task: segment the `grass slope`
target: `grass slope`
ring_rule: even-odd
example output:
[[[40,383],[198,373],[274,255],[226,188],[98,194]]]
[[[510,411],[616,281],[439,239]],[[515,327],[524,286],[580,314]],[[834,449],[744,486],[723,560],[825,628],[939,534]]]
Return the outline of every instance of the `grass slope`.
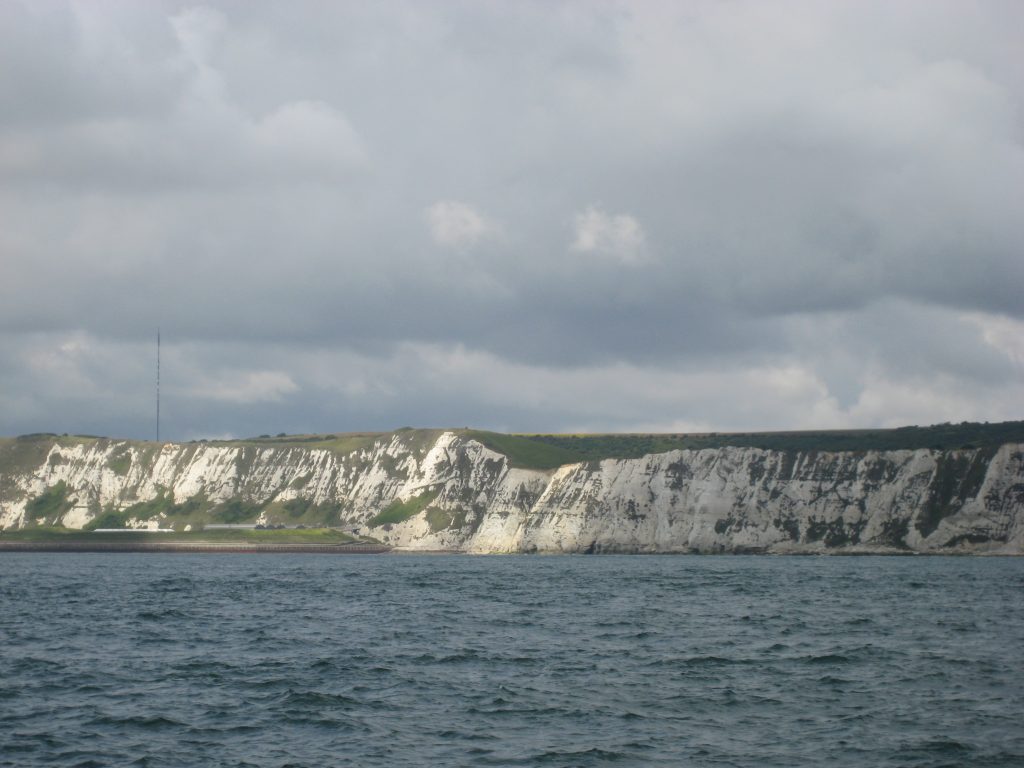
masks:
[[[196,441],[218,446],[232,447],[249,446],[267,448],[297,448],[329,450],[340,455],[345,455],[370,446],[380,438],[388,436],[390,433],[370,432],[317,435],[310,434],[292,435],[264,436],[234,440]]]
[[[863,452],[868,450],[991,448],[1007,443],[1024,443],[1024,420],[992,424],[968,423],[889,429],[730,433],[658,434],[601,434],[579,435],[527,434],[514,435],[468,430],[464,434],[509,457],[512,465],[525,468],[550,469],[566,463],[593,461],[609,458],[638,458],[644,455],[679,449],[715,449],[725,447],[751,447],[774,450],[807,452],[818,451],[844,451]]]
[[[196,531],[176,533],[147,533],[143,532],[103,533],[76,530],[59,527],[35,527],[0,532],[0,541],[41,542],[45,543],[74,542],[96,543],[101,542],[125,543],[130,542],[233,543],[300,544],[337,544],[357,541],[354,537],[335,529],[277,530],[228,530]]]
[[[403,522],[420,513],[438,496],[440,490],[431,490],[420,494],[405,501],[395,500],[366,523],[370,527],[376,527]]]
[[[795,452],[924,449],[994,448],[1005,443],[1024,443],[1024,420],[998,423],[963,423],[890,429],[672,434],[508,434],[468,429],[452,430],[507,456],[514,467],[549,470],[565,464],[613,458],[631,458],[678,449],[715,449],[725,447],[748,447]],[[360,432],[317,435],[267,435],[241,440],[198,442],[211,445],[248,448],[322,449],[345,455],[370,447],[376,442],[398,439],[411,451],[422,456],[443,430],[402,428],[393,432]],[[0,500],[7,497],[13,476],[36,469],[44,460],[53,444],[109,443],[118,441],[92,436],[42,433],[11,438],[0,438]],[[163,511],[179,520],[199,522],[208,516],[220,522],[254,519],[260,509],[226,505],[211,510],[199,502],[190,507],[173,506],[162,498],[150,504],[168,506],[166,510],[132,509],[134,515]],[[269,510],[292,522],[326,523],[340,513],[339,508],[294,508]],[[411,507],[389,507],[381,512],[379,524],[407,519],[427,506],[428,502],[413,512]],[[118,457],[113,460],[112,469],[126,472],[129,465]],[[128,441],[147,451],[155,449],[155,442]]]
[[[461,433],[466,437],[481,443],[492,450],[505,455],[514,467],[541,469],[553,469],[563,465],[583,460],[577,446],[549,442],[543,438],[552,436],[506,434],[475,430],[468,430]]]

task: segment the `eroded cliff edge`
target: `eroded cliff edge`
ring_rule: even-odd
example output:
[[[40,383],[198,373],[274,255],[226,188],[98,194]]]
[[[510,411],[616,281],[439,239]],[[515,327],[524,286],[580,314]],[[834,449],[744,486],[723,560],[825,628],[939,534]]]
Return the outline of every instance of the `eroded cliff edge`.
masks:
[[[638,457],[572,463],[552,469],[516,468],[508,458],[465,433],[409,430],[377,437],[349,451],[293,446],[159,444],[99,439],[19,438],[0,444],[0,526],[57,525],[79,528],[103,519],[130,526],[198,526],[208,522],[278,521],[353,527],[399,549],[490,552],[936,552],[1020,554],[1024,549],[1024,443],[973,448],[870,451],[804,451],[735,447],[675,450]]]

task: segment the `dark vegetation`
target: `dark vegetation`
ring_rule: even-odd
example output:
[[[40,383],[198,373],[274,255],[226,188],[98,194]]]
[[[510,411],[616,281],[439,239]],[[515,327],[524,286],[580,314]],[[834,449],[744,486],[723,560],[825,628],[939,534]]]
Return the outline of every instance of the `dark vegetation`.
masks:
[[[426,512],[426,518],[432,532],[437,533],[443,530],[450,529],[460,529],[466,526],[470,513],[467,509],[460,507],[453,509],[442,509],[435,507],[429,507]]]
[[[31,520],[37,520],[43,523],[54,523],[70,510],[73,504],[68,495],[68,489],[64,481],[60,481],[54,485],[48,488],[41,494],[26,505],[26,517]]]
[[[409,519],[424,510],[439,494],[439,490],[429,490],[403,502],[397,499],[392,502],[379,513],[368,521],[367,526],[375,527],[402,522]]]
[[[236,497],[214,507],[211,511],[211,521],[216,523],[233,524],[256,521],[262,509],[262,505],[245,501]]]
[[[201,440],[196,442],[233,447],[246,446],[270,448],[308,448],[329,450],[339,454],[346,454],[372,445],[377,440],[388,433],[368,432],[315,435],[291,435],[279,434],[275,436],[261,435],[257,437],[234,440],[223,440],[211,441]]]
[[[125,528],[128,520],[133,518],[145,520],[152,519],[162,514],[172,518],[189,518],[207,510],[210,505],[202,495],[197,495],[178,503],[174,503],[173,496],[167,489],[161,489],[153,499],[136,503],[121,510],[105,509],[85,526],[85,530],[94,530],[98,528]]]
[[[57,526],[27,528],[16,530],[0,531],[0,541],[49,542],[108,542],[121,543],[130,542],[231,543],[240,542],[294,544],[338,544],[356,541],[354,537],[335,529],[305,529],[265,530],[256,529],[196,531],[174,533],[133,531],[110,533],[96,533],[89,529],[81,530],[69,529]],[[96,525],[97,528],[119,527],[111,525]]]
[[[122,476],[127,474],[131,466],[132,460],[131,455],[127,448],[122,448],[108,460],[108,466],[117,474]]]
[[[870,450],[927,449],[935,450],[993,448],[1005,443],[1024,442],[1024,420],[991,424],[967,422],[920,427],[913,426],[890,429],[774,432],[672,434],[514,435],[468,430],[464,434],[507,456],[514,466],[548,469],[568,463],[614,458],[638,458],[644,455],[679,449],[695,450],[728,447],[749,447],[790,452],[839,451],[865,452]]]
[[[339,503],[327,503],[319,504],[305,498],[295,498],[280,502],[273,502],[264,508],[272,520],[285,520],[290,524],[301,522],[308,525],[323,525],[328,526],[338,524],[344,511],[343,505]]]
[[[995,449],[990,448],[973,455],[942,455],[937,460],[936,471],[931,484],[927,501],[917,518],[916,527],[922,535],[927,536],[936,530],[942,519],[956,513],[963,505],[966,500],[976,497],[984,480],[986,471]]]
[[[99,529],[118,529],[125,528],[127,520],[130,516],[126,510],[122,510],[106,509],[84,526],[83,530],[89,532]]]

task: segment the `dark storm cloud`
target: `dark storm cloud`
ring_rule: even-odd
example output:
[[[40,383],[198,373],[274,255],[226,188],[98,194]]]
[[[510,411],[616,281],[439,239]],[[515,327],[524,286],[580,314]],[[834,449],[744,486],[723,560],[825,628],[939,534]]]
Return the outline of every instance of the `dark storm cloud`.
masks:
[[[42,418],[79,424],[89,410],[89,431],[146,433],[149,338],[158,323],[167,333],[179,435],[461,422],[521,429],[834,425],[1020,416],[1024,269],[1022,106],[1024,67],[1015,38],[1024,16],[1016,3],[564,3],[212,4],[12,2],[0,6],[0,327],[3,331],[4,432],[31,430]]]

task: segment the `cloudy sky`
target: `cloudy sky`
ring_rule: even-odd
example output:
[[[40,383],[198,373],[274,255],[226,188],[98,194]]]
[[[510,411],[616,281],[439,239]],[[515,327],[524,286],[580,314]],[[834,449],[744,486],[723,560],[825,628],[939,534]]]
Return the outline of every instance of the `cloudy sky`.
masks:
[[[156,328],[162,331],[162,437],[175,439],[268,433],[467,425],[512,431],[723,430],[855,427],[1024,417],[1024,3],[987,1],[715,2],[225,2],[211,3],[0,0],[0,434],[48,431],[153,437]]]

